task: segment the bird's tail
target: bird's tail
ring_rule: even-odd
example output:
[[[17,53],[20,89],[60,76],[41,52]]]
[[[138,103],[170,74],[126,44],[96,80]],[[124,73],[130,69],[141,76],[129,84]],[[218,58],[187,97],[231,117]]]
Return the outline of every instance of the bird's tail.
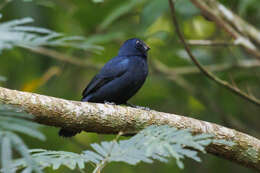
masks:
[[[72,137],[76,135],[76,134],[81,132],[81,130],[76,130],[66,129],[62,128],[61,130],[60,128],[59,135],[59,136],[64,137]]]

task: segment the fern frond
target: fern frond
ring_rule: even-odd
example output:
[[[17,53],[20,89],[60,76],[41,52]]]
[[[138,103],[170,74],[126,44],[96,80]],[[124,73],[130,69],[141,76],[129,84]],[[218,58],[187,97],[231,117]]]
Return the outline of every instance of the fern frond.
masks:
[[[25,134],[32,137],[36,138],[40,140],[45,140],[45,136],[40,132],[35,129],[34,129],[29,126],[25,126],[24,124],[10,123],[6,122],[8,121],[2,121],[2,119],[0,116],[0,128],[8,131],[14,131],[16,132]],[[20,120],[19,122],[25,122],[24,120]],[[30,124],[31,123],[27,121],[26,124]],[[33,124],[32,122],[31,124]]]
[[[112,142],[103,142],[100,144],[93,144],[91,145],[95,152],[91,151],[85,151],[85,156],[90,158],[95,161],[94,163],[98,164],[102,162],[102,160],[106,159],[110,162],[115,161],[121,161],[130,164],[134,165],[140,162],[152,163],[155,159],[166,163],[171,156],[176,159],[177,164],[180,168],[184,167],[181,160],[187,157],[200,162],[200,159],[197,155],[197,150],[205,152],[204,148],[212,142],[212,135],[198,135],[194,136],[187,130],[178,130],[174,128],[167,126],[150,126],[139,133],[133,137],[127,140],[120,141],[111,148],[113,144]],[[189,148],[195,149],[196,150],[187,149]]]
[[[9,21],[8,22],[0,23],[0,36],[1,34],[0,43],[0,52],[5,49],[10,49],[16,46],[26,48],[36,48],[42,46],[63,46],[92,51],[98,51],[103,50],[103,47],[95,45],[83,43],[87,40],[83,37],[79,36],[65,36],[62,34],[44,28],[31,26],[26,26],[34,21],[32,18],[23,18]]]
[[[31,150],[32,158],[40,165],[41,169],[48,167],[52,167],[53,169],[57,169],[62,165],[66,166],[73,170],[77,168],[81,169],[85,169],[85,163],[93,163],[97,166],[94,172],[98,172],[107,164],[111,162],[124,162],[133,165],[135,165],[140,162],[152,163],[155,160],[166,162],[171,158],[175,158],[177,163],[178,167],[183,168],[184,166],[182,161],[185,157],[190,158],[196,161],[201,161],[197,155],[198,151],[205,152],[205,147],[213,142],[225,142],[223,141],[213,140],[211,135],[205,134],[193,136],[189,130],[180,130],[167,126],[150,126],[140,132],[131,138],[126,140],[105,142],[90,144],[94,151],[87,150],[80,154],[62,151],[51,151],[40,149]],[[27,168],[27,164],[24,159],[18,159],[13,164],[13,168]]]
[[[20,156],[27,166],[26,171],[31,172],[35,172],[40,173],[42,172],[38,165],[31,156],[27,147],[19,136],[14,133],[15,132],[23,133],[30,136],[43,140],[45,139],[45,136],[40,132],[36,129],[40,126],[37,124],[21,118],[27,118],[29,117],[26,113],[19,109],[12,106],[4,105],[0,105],[0,148],[1,162],[2,168],[0,172],[7,173],[11,173],[16,172],[17,168],[16,166],[14,169],[13,164],[12,151],[15,150],[20,154]]]
[[[0,131],[12,131],[22,133],[32,137],[36,138],[40,140],[45,140],[45,136],[40,132],[36,129],[40,127],[40,125],[21,118],[26,118],[31,117],[30,116],[21,110],[18,109],[14,107],[6,105],[0,105]]]
[[[9,173],[7,172],[11,173],[13,172],[11,168],[12,158],[12,154],[11,143],[10,138],[4,135],[1,140],[1,155],[2,165],[3,169],[2,167],[4,173]]]
[[[12,106],[4,104],[0,104],[0,116],[4,116],[4,117],[8,116],[20,118],[32,119],[33,117],[33,116],[29,114],[24,112],[22,109],[14,107],[15,106]],[[37,126],[39,126],[36,123],[34,124]]]
[[[42,149],[33,149],[29,151],[31,152],[30,153],[35,162],[37,162],[39,167],[42,169],[46,168],[47,167],[51,167],[55,170],[59,168],[62,164],[63,165],[73,170],[77,168],[82,169],[86,168],[85,167],[85,162],[88,162],[82,154],[77,154],[72,152],[58,151],[50,151]],[[17,171],[17,168],[27,168],[27,164],[24,159],[18,159],[14,161],[13,164],[12,168],[16,169]]]
[[[6,131],[0,131],[0,138],[2,151],[1,149],[1,155],[2,159],[1,160],[3,167],[0,171],[1,172],[5,173],[16,172],[17,169],[19,169],[19,167],[13,167],[12,154],[11,150],[16,150],[21,156],[22,160],[26,163],[27,167],[26,169],[30,169],[32,173],[32,171],[33,171],[37,173],[42,173],[41,169],[40,169],[35,161],[30,155],[29,151],[27,147],[23,142],[21,138],[12,132]],[[5,144],[4,142],[5,140]]]

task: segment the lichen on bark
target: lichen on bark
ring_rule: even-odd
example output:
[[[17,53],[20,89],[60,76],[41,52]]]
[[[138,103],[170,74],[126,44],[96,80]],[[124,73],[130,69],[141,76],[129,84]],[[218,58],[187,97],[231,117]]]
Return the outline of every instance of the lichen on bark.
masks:
[[[42,124],[59,127],[65,127],[78,130],[83,130],[90,132],[109,134],[114,134],[122,131],[125,134],[133,134],[149,125],[167,125],[175,127],[179,129],[190,129],[195,134],[202,134],[200,133],[212,134],[216,140],[221,139],[235,143],[236,145],[231,146],[224,143],[213,143],[206,148],[208,152],[233,161],[245,166],[253,168],[260,171],[260,163],[259,159],[260,147],[260,140],[246,134],[216,124],[195,119],[184,116],[150,110],[145,110],[122,106],[72,101],[36,94],[12,90],[0,87],[0,100],[5,104],[14,105],[33,115],[35,121]]]

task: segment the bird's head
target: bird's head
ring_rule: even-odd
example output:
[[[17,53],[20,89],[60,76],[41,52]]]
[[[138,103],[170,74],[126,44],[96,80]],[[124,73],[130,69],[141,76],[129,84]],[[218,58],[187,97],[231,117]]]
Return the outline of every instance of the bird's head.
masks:
[[[142,40],[135,38],[131,39],[129,39],[123,43],[123,44],[120,48],[118,55],[121,56],[142,56],[147,57],[147,53],[150,48],[150,47],[145,44]]]

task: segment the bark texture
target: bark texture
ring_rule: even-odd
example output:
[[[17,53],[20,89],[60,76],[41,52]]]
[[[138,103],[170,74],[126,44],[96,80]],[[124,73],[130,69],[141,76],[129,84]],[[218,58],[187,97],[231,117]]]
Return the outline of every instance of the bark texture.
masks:
[[[7,89],[0,87],[0,102],[16,106],[33,115],[35,121],[42,124],[59,127],[63,127],[91,132],[102,133],[106,134],[115,133],[122,131],[127,134],[133,134],[149,125],[169,125],[180,129],[187,128],[191,129],[191,131],[197,134],[200,133],[206,133],[213,134],[216,139],[222,139],[234,142],[236,145],[230,146],[223,144],[212,144],[207,147],[207,151],[213,154],[233,161],[245,166],[253,168],[258,171],[260,171],[260,140],[256,138],[240,132],[212,123],[174,114],[159,112],[152,110],[148,111],[124,106],[120,106],[72,101],[36,94]]]

